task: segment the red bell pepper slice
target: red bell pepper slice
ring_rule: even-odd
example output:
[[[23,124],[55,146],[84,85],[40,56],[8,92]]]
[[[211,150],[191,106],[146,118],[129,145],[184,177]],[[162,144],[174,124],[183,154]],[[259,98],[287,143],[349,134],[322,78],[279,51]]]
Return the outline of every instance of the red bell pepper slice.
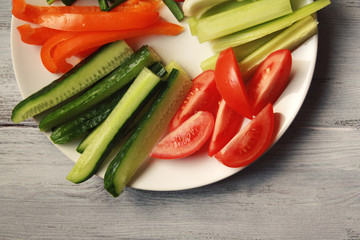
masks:
[[[44,27],[40,27],[34,28],[29,25],[31,24],[25,24],[18,26],[17,29],[21,37],[22,42],[33,45],[42,45],[50,38],[56,34],[59,33],[59,30]]]
[[[158,21],[158,22],[148,27],[140,29],[135,29],[115,31],[97,32],[78,32],[71,37],[59,42],[55,48],[53,54],[52,54],[55,65],[58,66],[58,69],[63,72],[69,70],[66,63],[66,59],[77,54],[78,53],[90,48],[98,47],[107,43],[115,41],[122,39],[126,39],[134,37],[156,34],[163,35],[177,35],[183,31],[183,27],[178,25],[163,21]],[[47,53],[51,53],[51,50],[47,50]],[[65,65],[65,68],[61,67]]]

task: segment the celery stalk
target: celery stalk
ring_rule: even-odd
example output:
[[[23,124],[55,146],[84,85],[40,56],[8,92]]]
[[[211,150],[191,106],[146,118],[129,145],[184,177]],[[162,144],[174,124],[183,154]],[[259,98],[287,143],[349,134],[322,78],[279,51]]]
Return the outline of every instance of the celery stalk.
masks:
[[[212,46],[214,51],[218,52],[227,48],[243,44],[250,41],[260,38],[266,35],[271,33],[285,28],[305,17],[310,15],[325,7],[331,3],[330,0],[318,0],[296,10],[292,13],[274,20],[237,32],[221,38],[216,39],[212,41]]]
[[[243,4],[236,8],[203,18],[199,18],[197,26],[197,35],[200,43],[214,39],[248,28],[271,20],[283,16],[292,12],[291,4],[289,0],[261,0],[257,1],[247,0],[247,4]]]
[[[233,48],[234,53],[237,60],[238,61],[240,61],[265,44],[279,34],[282,31],[278,31],[268,35],[256,40],[234,47]],[[219,55],[220,54],[216,54],[211,57],[201,62],[201,67],[203,71],[210,69],[215,69],[216,62]]]
[[[249,80],[261,62],[271,53],[277,50],[282,49],[286,49],[293,50],[305,41],[317,33],[317,26],[318,22],[314,17],[309,16],[295,23],[291,26],[282,32],[277,36],[257,50],[241,61],[240,60],[239,65],[244,81]]]

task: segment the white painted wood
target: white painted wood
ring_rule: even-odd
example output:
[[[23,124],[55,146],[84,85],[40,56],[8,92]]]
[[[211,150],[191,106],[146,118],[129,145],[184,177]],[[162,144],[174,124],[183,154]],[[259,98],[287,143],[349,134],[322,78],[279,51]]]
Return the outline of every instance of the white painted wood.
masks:
[[[352,0],[333,0],[331,5],[319,13],[319,53],[313,82],[304,104],[296,119],[282,139],[262,158],[253,165],[236,175],[220,182],[201,188],[177,192],[155,192],[126,189],[121,197],[114,199],[103,190],[102,181],[96,177],[81,185],[72,185],[64,178],[74,164],[60,153],[37,128],[33,119],[15,126],[10,120],[11,110],[21,98],[12,69],[10,46],[11,1],[0,0],[0,121],[0,239],[106,239],[266,239],[360,239],[360,87],[359,69],[360,61],[360,2]]]

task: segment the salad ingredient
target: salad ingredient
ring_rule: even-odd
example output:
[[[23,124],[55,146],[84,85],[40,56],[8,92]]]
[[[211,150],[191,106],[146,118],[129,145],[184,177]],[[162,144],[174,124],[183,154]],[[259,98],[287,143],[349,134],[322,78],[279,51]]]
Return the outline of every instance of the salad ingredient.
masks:
[[[43,14],[38,17],[34,18],[32,22],[41,26],[66,31],[109,31],[129,29],[136,29],[145,27],[155,23],[159,20],[159,13],[151,11],[143,12],[138,12],[122,11],[118,12],[107,12],[85,13],[61,13]]]
[[[123,135],[125,125],[134,113],[142,103],[147,103],[146,98],[150,96],[151,93],[160,81],[160,77],[147,68],[144,68],[139,74],[116,106],[101,126],[101,129],[96,136],[96,138],[86,148],[67,177],[68,180],[74,183],[80,183],[86,180],[92,176],[111,151],[112,147],[116,145],[119,137]]]
[[[229,106],[223,98],[220,102],[218,110],[215,121],[214,129],[212,135],[209,145],[208,152],[208,156],[212,156],[221,150],[236,134],[240,129],[242,125],[244,118],[231,108]]]
[[[184,158],[198,151],[206,142],[210,136],[213,130],[214,124],[214,118],[212,114],[206,111],[199,111],[193,115],[185,121],[177,128],[166,135],[152,150],[149,157],[164,159],[173,159]]]
[[[229,106],[233,109],[239,114],[247,118],[252,119],[253,115],[252,115],[244,83],[241,74],[240,69],[232,48],[228,48],[220,53],[215,69],[215,79],[217,88],[221,96]]]
[[[14,123],[18,123],[26,119],[36,115],[66,100],[79,93],[105,76],[121,64],[134,51],[123,41],[118,41],[105,46],[98,50],[97,54],[88,57],[66,74],[55,80],[45,87],[34,93],[16,105],[12,112],[11,118]]]
[[[34,28],[29,24],[24,24],[19,26],[18,25],[17,29],[20,34],[22,42],[33,45],[43,45],[46,41],[60,31],[54,29],[43,27],[38,27]]]
[[[212,7],[228,0],[185,0],[183,6],[184,15],[188,17],[199,17],[209,9]]]
[[[175,115],[172,119],[169,125],[169,131],[172,131],[182,124],[186,120],[193,115],[198,111],[207,111],[216,114],[216,110],[220,99],[220,95],[216,87],[215,78],[215,73],[212,69],[201,73],[193,80],[193,84],[185,99],[177,111]]]
[[[75,36],[77,34],[74,32],[66,32],[60,31],[48,39],[43,45],[40,52],[41,60],[44,66],[49,72],[54,73],[58,72],[59,70],[64,73],[68,72],[72,67],[73,66],[65,61],[65,60],[60,63],[55,63],[53,56],[54,48],[60,43]]]
[[[265,36],[259,39],[234,47],[232,47],[235,55],[238,62],[242,60],[249,55],[259,48],[272,39],[280,33],[280,30],[279,32],[275,32],[271,34]],[[204,71],[210,69],[215,69],[216,62],[218,58],[219,54],[219,52],[211,57],[201,62],[201,67]]]
[[[115,197],[119,196],[127,184],[147,158],[152,149],[167,127],[176,110],[181,104],[192,84],[191,80],[184,70],[172,69],[171,71],[171,66],[176,66],[177,64],[171,63],[166,66],[167,71],[170,72],[165,87],[160,93],[153,104],[138,125],[127,141],[122,147],[120,151],[111,162],[106,171],[104,178],[104,187],[109,193]]]
[[[178,21],[179,21],[183,20],[184,16],[184,15],[178,4],[173,0],[163,0],[163,1],[175,17]]]
[[[308,39],[313,36],[317,33],[317,26],[318,22],[311,16],[309,16],[297,22],[282,32],[277,36],[264,45],[244,59],[238,63],[244,80],[247,81],[251,78],[255,71],[263,60],[271,53],[277,50],[282,49],[288,49],[291,51]]]
[[[139,29],[135,29],[116,31],[94,32],[82,32],[78,33],[72,37],[68,38],[63,41],[58,43],[54,49],[52,54],[53,60],[56,66],[66,66],[67,64],[66,59],[79,53],[87,49],[89,49],[120,39],[126,39],[134,37],[154,34],[171,35],[177,35],[183,31],[183,27],[178,25],[163,21],[159,21],[154,24],[148,27]],[[65,71],[68,69],[59,69]],[[66,32],[62,33],[65,34]]]
[[[228,144],[217,153],[216,152],[215,158],[225,165],[229,167],[235,168],[242,167],[248,165],[254,161],[259,157],[269,148],[272,138],[274,126],[274,119],[273,108],[271,104],[268,104],[260,113],[243,128],[232,138]]]
[[[289,0],[267,0],[257,1],[247,0],[245,5],[242,1],[240,6],[224,12],[199,19],[196,26],[197,37],[198,37],[200,43],[210,40],[225,36],[232,33],[272,20],[279,17],[283,16],[292,12],[291,4]]]
[[[106,119],[113,109],[116,106],[127,90],[128,88],[124,87],[119,91],[92,108],[80,115],[75,118],[68,121],[62,124],[55,129],[50,136],[50,139],[56,144],[63,144],[69,142],[77,137],[79,137],[100,124],[102,121]]]
[[[41,131],[47,131],[56,126],[82,113],[100,102],[120,89],[125,86],[130,82],[141,72],[143,68],[148,66],[160,60],[160,58],[152,49],[147,46],[143,46],[128,58],[117,68],[107,75],[100,81],[81,95],[68,103],[45,116],[39,123],[39,127]]]
[[[228,35],[211,41],[212,47],[215,52],[220,51],[225,49],[229,47],[233,47],[239,45],[249,42],[285,28],[302,19],[314,13],[330,4],[330,0],[318,0],[311,3],[293,11],[293,13],[284,16],[262,24]]]
[[[288,83],[290,75],[292,64],[292,59],[291,52],[286,49],[282,49],[276,51],[272,53],[262,62],[252,78],[247,85],[247,91],[249,99],[250,104],[252,107],[253,115],[257,115],[268,103],[274,104],[279,97],[285,89]]]

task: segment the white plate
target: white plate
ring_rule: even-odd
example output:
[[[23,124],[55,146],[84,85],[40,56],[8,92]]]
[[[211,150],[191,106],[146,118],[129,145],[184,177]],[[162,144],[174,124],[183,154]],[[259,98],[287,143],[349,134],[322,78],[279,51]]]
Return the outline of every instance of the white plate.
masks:
[[[161,191],[176,190],[183,190],[203,186],[226,178],[238,172],[244,168],[228,168],[219,163],[216,159],[208,157],[206,152],[200,152],[186,159],[174,160],[164,160],[154,159],[146,163],[131,183],[130,186],[137,189]],[[293,52],[293,66],[290,83],[280,98],[274,106],[274,110],[281,119],[277,136],[275,142],[280,138],[287,129],[297,114],[304,100],[311,82],[315,65],[318,39],[316,35],[310,39],[299,48]],[[21,42],[16,27],[24,22],[14,18],[13,17],[11,31],[11,41],[13,65],[18,84],[24,98],[56,79],[59,75],[49,73],[43,66],[40,59],[40,47],[28,45]],[[191,76],[194,77],[201,72],[200,62],[213,54],[208,44],[199,44],[196,38],[192,37],[187,27],[186,23],[181,24],[186,28],[185,32],[176,37],[160,36],[148,37],[139,41],[133,46],[137,47],[145,43],[152,47],[163,59],[165,63],[173,59],[182,65]],[[79,142],[62,145],[56,145],[65,155],[75,162],[80,155],[74,150]],[[172,22],[177,23],[175,19],[167,9],[163,8],[161,12],[163,17]],[[97,173],[101,177],[103,176],[105,169],[103,168]]]

